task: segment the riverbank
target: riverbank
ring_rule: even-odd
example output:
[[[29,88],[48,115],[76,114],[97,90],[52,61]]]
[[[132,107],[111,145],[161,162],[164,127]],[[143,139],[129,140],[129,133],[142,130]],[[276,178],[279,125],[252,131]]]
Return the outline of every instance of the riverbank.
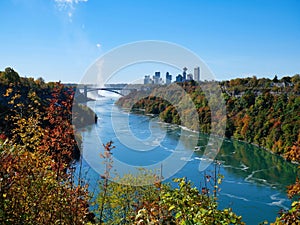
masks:
[[[254,146],[238,141],[226,139],[223,144],[218,155],[218,159],[221,164],[220,174],[224,175],[225,178],[220,186],[221,190],[218,200],[221,209],[230,206],[236,212],[243,217],[248,224],[258,224],[266,219],[270,222],[274,221],[280,208],[288,208],[290,203],[285,194],[285,190],[286,186],[294,182],[297,170],[295,166],[283,160],[279,157],[266,151],[259,149]],[[126,110],[116,108],[114,111],[116,118],[121,119],[130,116],[131,133],[135,135],[142,140],[146,139],[151,135],[150,130],[158,136],[166,135],[163,142],[157,143],[154,138],[154,142],[148,143],[150,146],[155,145],[151,151],[136,151],[121,142],[115,132],[110,118],[113,105],[113,101],[106,99],[89,105],[99,115],[99,123],[87,130],[83,131],[84,140],[83,145],[83,150],[84,158],[89,166],[86,170],[102,171],[103,166],[100,162],[98,140],[104,141],[113,140],[116,147],[113,152],[114,161],[120,161],[126,164],[140,167],[155,164],[169,157],[179,145],[179,152],[194,152],[190,158],[183,157],[179,157],[178,161],[184,162],[185,166],[174,175],[174,177],[186,177],[194,183],[201,191],[201,185],[204,185],[203,172],[199,171],[199,164],[202,159],[203,151],[194,151],[195,145],[191,145],[191,138],[196,138],[195,133],[185,130],[183,132],[179,126],[153,120],[149,116],[138,114],[128,114]],[[199,139],[204,146],[209,138],[209,135],[201,135]],[[87,179],[90,180],[95,180],[100,174],[96,173]],[[206,170],[207,175],[214,169],[213,165]],[[171,182],[172,177],[165,182]],[[92,184],[90,189],[96,188]],[[151,129],[149,129],[149,123],[151,123]],[[184,138],[177,138],[182,135]]]
[[[225,139],[229,140],[230,141],[237,141],[243,143],[252,145],[258,148],[268,152],[268,153],[273,154],[279,156],[283,159],[290,163],[297,165],[300,165],[300,162],[296,161],[288,160],[283,155],[274,153],[274,152],[269,149],[265,148],[264,147],[254,143],[248,142],[244,140],[235,139],[234,137],[228,137],[230,138],[223,136],[223,137],[216,134],[202,133],[202,134],[206,135],[210,135],[224,140]],[[130,111],[130,109],[128,108],[121,108],[124,110],[128,112],[142,114],[151,117],[158,117],[159,119],[159,114],[153,114],[145,113],[146,110],[144,109],[139,109],[135,108],[135,109]],[[183,126],[179,125],[182,129],[195,133],[197,133],[200,131],[193,130]],[[165,122],[165,121],[160,120],[161,122],[171,124],[177,125],[179,124]],[[195,148],[199,147],[200,146],[195,146]]]
[[[240,97],[230,96],[225,92],[222,94],[225,100],[226,114],[226,124],[225,137],[232,138],[256,145],[273,153],[281,156],[294,163],[299,161],[296,156],[300,153],[300,123],[297,112],[300,111],[300,97],[296,94],[291,93],[287,94],[272,94],[268,91],[260,95],[255,95],[250,86],[248,92]],[[131,105],[134,110],[142,109],[147,113],[159,115],[160,119],[164,122],[180,125],[180,119],[175,107],[166,101],[158,97],[153,97],[158,90],[153,89],[152,93],[146,95],[150,97],[141,98],[138,96],[144,96],[143,92],[125,96],[120,99],[115,103],[121,107],[127,108]],[[197,110],[199,117],[199,127],[201,132],[206,133],[211,133],[211,113],[209,105],[205,98],[205,94],[202,91],[200,86],[194,86],[190,83],[185,83],[182,87],[190,96]],[[222,115],[222,109],[217,108],[213,115]],[[189,115],[189,109],[184,109],[180,115]],[[174,101],[180,102],[180,96],[173,94]],[[192,129],[194,125],[191,120],[187,128]],[[224,118],[220,118],[219,121],[224,121]]]

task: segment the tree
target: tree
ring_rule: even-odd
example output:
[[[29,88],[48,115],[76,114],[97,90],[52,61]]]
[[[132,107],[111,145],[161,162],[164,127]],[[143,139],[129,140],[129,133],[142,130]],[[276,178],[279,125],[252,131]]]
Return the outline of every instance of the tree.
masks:
[[[87,187],[76,186],[75,188],[70,181],[61,179],[57,176],[55,171],[51,169],[54,162],[51,157],[40,152],[30,152],[26,150],[26,147],[18,146],[13,147],[7,144],[0,144],[0,159],[1,163],[0,172],[0,224],[36,224],[40,225],[49,224],[83,224],[88,221],[88,196]]]
[[[73,91],[71,90],[65,90],[63,85],[58,83],[56,87],[53,90],[49,105],[46,109],[45,115],[43,119],[43,122],[45,126],[44,133],[39,150],[40,151],[50,155],[57,164],[55,164],[57,173],[63,175],[66,169],[68,169],[76,155],[78,155],[79,149],[77,143],[75,139],[74,132],[71,122],[72,113]]]
[[[6,68],[3,75],[5,80],[6,80],[7,84],[14,83],[16,83],[20,81],[20,77],[18,73],[13,70],[13,69],[9,67],[7,68]]]
[[[278,83],[279,81],[277,75],[275,75],[273,79],[274,84],[275,83]]]

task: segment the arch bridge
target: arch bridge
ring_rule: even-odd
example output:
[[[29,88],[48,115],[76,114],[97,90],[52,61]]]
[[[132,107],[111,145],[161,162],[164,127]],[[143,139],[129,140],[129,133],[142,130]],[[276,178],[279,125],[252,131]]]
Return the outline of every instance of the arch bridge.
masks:
[[[84,95],[86,99],[87,97],[87,93],[90,92],[97,91],[101,90],[110,92],[118,94],[122,96],[124,96],[126,95],[121,92],[126,90],[130,92],[137,89],[131,88],[133,89],[127,88],[124,87],[126,86],[121,86],[105,87],[93,87],[86,85],[82,85],[84,86],[78,86],[77,89],[82,90]]]

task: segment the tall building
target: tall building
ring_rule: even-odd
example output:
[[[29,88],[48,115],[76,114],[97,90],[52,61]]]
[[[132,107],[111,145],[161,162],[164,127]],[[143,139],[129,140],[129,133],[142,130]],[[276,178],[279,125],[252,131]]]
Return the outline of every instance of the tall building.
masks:
[[[198,82],[200,81],[200,67],[196,67],[195,69],[194,67],[194,80]]]
[[[183,77],[183,81],[185,81],[187,77],[186,78],[187,72],[186,74],[187,68],[185,66],[183,69],[183,75],[182,75]]]
[[[160,84],[161,83],[160,72],[155,72],[155,75],[153,77],[153,83],[156,84]]]
[[[188,75],[187,73],[187,80],[189,81],[193,80],[193,76],[190,72]]]
[[[150,75],[146,75],[144,79],[144,84],[151,84],[152,82],[151,77],[150,79]]]
[[[172,75],[168,74],[170,73],[168,71],[166,74],[166,82],[167,86],[169,84],[171,84],[172,80]]]
[[[153,76],[153,84],[159,84],[160,78],[161,77]]]
[[[182,82],[183,80],[183,76],[180,74],[179,73],[176,77],[176,82]]]

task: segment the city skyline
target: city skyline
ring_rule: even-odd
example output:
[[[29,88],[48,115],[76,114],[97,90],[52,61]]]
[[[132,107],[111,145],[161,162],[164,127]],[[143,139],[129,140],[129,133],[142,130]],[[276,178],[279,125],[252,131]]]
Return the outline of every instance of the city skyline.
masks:
[[[164,77],[160,77],[161,73],[160,71],[156,71],[152,77],[151,79],[151,75],[145,75],[143,84],[168,84],[172,83],[172,81],[173,75],[171,74],[167,71],[165,75],[165,79],[162,78]],[[189,70],[185,67],[184,67],[182,71],[182,75],[180,74],[179,74],[176,76],[174,76],[175,78],[174,82],[181,82],[194,80],[194,81],[198,82],[201,80],[201,76],[200,71],[201,71],[199,66],[198,66],[193,69],[194,73],[195,74],[189,73],[188,74],[185,72]]]
[[[209,1],[200,0],[176,1],[137,1],[133,2],[116,0],[110,1],[78,0],[8,0],[0,2],[0,24],[2,31],[0,38],[2,53],[0,64],[0,71],[10,66],[22,76],[38,78],[42,77],[47,81],[79,82],[87,70],[98,58],[121,45],[144,40],[156,40],[174,43],[188,49],[197,55],[205,62],[215,75],[216,80],[226,80],[238,77],[247,77],[252,76],[272,78],[276,75],[280,77],[293,75],[300,72],[300,13],[300,2],[295,0],[279,1],[268,0],[224,1],[219,0]],[[124,75],[121,79],[129,82],[138,78],[129,73]],[[178,75],[170,71],[174,76]]]

